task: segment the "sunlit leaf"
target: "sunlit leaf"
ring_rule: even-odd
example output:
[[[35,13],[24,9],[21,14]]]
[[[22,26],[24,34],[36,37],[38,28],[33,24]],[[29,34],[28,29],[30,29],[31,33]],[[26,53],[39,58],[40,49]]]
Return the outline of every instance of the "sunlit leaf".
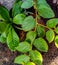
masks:
[[[18,24],[22,24],[26,16],[23,14],[20,14],[16,15],[13,19],[13,23]]]
[[[51,19],[47,21],[46,25],[50,28],[54,28],[58,23],[58,18],[53,18],[55,19]]]
[[[47,52],[48,50],[48,46],[46,41],[42,38],[37,38],[36,40],[35,38],[34,45],[38,50],[39,50],[43,52]]]
[[[27,16],[23,22],[22,27],[22,28],[24,31],[28,31],[33,29],[35,27],[35,23],[36,23],[33,17],[32,16],[28,16],[28,18]]]
[[[12,28],[10,28],[9,31],[7,38],[7,44],[10,50],[15,51],[17,49],[14,49],[18,46],[19,42],[19,38],[14,29]]]
[[[32,31],[29,31],[26,35],[26,40],[30,42],[31,43],[35,40],[36,36],[36,32]]]
[[[17,15],[18,14],[22,13],[22,8],[21,7],[22,1],[19,1],[15,3],[14,4],[12,8],[12,15],[13,17]]]
[[[23,52],[27,52],[31,50],[31,46],[28,42],[24,41],[25,42],[20,42],[16,49],[17,51],[25,53]]]
[[[58,36],[56,36],[55,39],[55,45],[58,49]]]
[[[32,62],[28,62],[24,65],[34,65],[36,64]]]
[[[20,7],[27,9],[32,7],[33,5],[33,0],[25,0],[22,4],[22,6]]]
[[[45,35],[45,31],[44,27],[38,26],[37,27],[37,33],[39,37],[43,37]]]
[[[43,59],[41,53],[36,50],[32,51],[30,51],[30,57],[32,61],[39,65],[42,65],[42,61]],[[37,63],[37,61],[38,61],[38,62]]]
[[[25,55],[21,55],[17,57],[16,57],[14,61],[14,63],[21,64],[27,63],[30,59],[29,56]]]
[[[53,30],[48,30],[46,33],[46,38],[50,44],[54,39],[55,35]]]
[[[37,6],[38,14],[43,17],[46,18],[51,18],[55,16],[53,11],[46,1],[46,0],[41,1],[43,0],[37,0]]]
[[[58,34],[58,27],[56,27],[55,30],[56,34]]]

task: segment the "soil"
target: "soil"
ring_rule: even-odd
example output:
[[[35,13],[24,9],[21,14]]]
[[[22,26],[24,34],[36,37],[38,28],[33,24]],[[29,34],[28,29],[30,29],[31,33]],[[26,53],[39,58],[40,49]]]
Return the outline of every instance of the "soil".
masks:
[[[0,43],[0,65],[17,65],[19,64],[14,64],[13,62],[14,58],[18,55],[18,52],[11,52],[7,46],[8,45],[4,44]],[[42,53],[43,57],[43,65],[58,65],[58,50],[55,46],[53,41],[50,45],[49,43],[49,51],[46,53]],[[58,0],[47,0],[47,2],[48,2],[55,13],[55,16],[57,19],[58,15],[58,3],[57,5],[58,1]],[[12,5],[14,2],[14,0],[0,0],[1,4],[5,6],[7,8],[9,9],[7,10],[10,10],[12,6]],[[46,19],[43,19],[44,22]]]

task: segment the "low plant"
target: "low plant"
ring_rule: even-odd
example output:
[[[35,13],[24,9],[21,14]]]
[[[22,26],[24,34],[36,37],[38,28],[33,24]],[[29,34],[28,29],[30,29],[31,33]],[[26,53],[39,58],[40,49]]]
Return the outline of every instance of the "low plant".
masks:
[[[58,32],[58,25],[57,27],[58,23],[58,18],[54,18],[55,16],[54,12],[53,11],[46,1],[47,0],[23,0],[25,1],[20,0],[16,0],[13,6],[11,11],[9,11],[13,14],[9,14],[9,12],[5,7],[1,6],[0,7],[0,42],[5,43],[6,43],[10,50],[13,51],[17,51],[21,53],[21,55],[19,55],[19,56],[15,58],[14,63],[25,65],[42,65],[42,62],[43,60],[41,52],[48,52],[48,43],[52,43],[54,41],[56,47],[58,48],[58,34],[57,36]],[[21,42],[20,38],[16,32],[16,30],[22,31],[21,30],[25,32],[26,33],[26,37],[23,42],[22,40]],[[50,19],[46,21],[48,22],[43,21],[47,24],[42,24],[37,21],[40,21],[41,18],[45,18]],[[30,9],[33,9],[31,13],[30,10]]]

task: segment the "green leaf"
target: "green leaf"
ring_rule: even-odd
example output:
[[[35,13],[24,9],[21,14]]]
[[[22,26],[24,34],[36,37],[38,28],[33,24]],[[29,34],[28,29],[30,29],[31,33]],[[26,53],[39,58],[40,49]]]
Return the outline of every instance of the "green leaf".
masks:
[[[50,44],[54,39],[55,35],[53,30],[48,30],[46,33],[46,38]]]
[[[36,40],[35,38],[34,45],[39,51],[46,52],[48,51],[48,46],[46,41],[42,38],[37,38]]]
[[[55,39],[55,45],[58,49],[58,36],[56,36]]]
[[[42,61],[43,59],[42,59],[42,56],[40,52],[37,51],[37,50],[32,51],[34,50],[30,51],[30,57],[32,61],[35,62],[37,65],[42,65]],[[39,61],[37,62],[37,61]],[[39,63],[38,62],[39,62]]]
[[[58,34],[58,27],[56,27],[55,30],[56,34]]]
[[[5,21],[5,20],[0,14],[0,21]]]
[[[27,63],[30,59],[29,56],[25,55],[21,55],[17,57],[16,57],[14,61],[14,63],[21,64]]]
[[[9,31],[7,38],[7,44],[9,48],[11,51],[15,51],[17,49],[14,49],[18,46],[19,42],[19,38],[14,29],[12,28],[10,28]]]
[[[47,21],[46,25],[50,28],[54,28],[58,23],[58,18],[53,18],[55,19],[51,19]]]
[[[36,64],[32,62],[28,62],[24,65],[34,65]]]
[[[2,6],[0,6],[0,14],[4,19],[8,21],[9,19],[10,21],[10,18],[8,10]]]
[[[20,42],[19,46],[17,46],[16,50],[23,53],[26,52],[30,51],[31,50],[31,46],[28,42],[24,41],[25,42]]]
[[[45,31],[44,27],[40,26],[39,27],[38,25],[36,30],[39,37],[43,37],[45,35]]]
[[[1,44],[2,43],[6,43],[6,36],[5,32],[1,34],[0,39]]]
[[[33,31],[29,31],[26,35],[26,41],[30,41],[28,42],[33,43],[34,39],[35,41],[36,36],[36,32]]]
[[[0,31],[1,35],[5,30],[7,25],[5,22],[0,22]]]
[[[28,16],[28,18],[27,16],[23,22],[22,27],[22,28],[24,31],[28,31],[33,29],[35,27],[35,23],[36,23],[33,17],[32,16]]]
[[[39,15],[43,17],[44,18],[51,18],[55,16],[53,10],[49,7],[45,5],[41,4],[41,5],[37,7]]]
[[[19,1],[15,3],[14,4],[12,8],[12,15],[13,17],[17,15],[18,14],[22,13],[22,8],[21,7],[22,1]]]
[[[3,33],[1,33],[0,40],[0,42],[5,43],[6,43],[6,38],[8,34],[9,30],[8,30],[10,26],[9,25],[8,23],[5,27],[7,28],[5,28]],[[1,29],[2,29],[2,28],[1,27]]]
[[[33,0],[26,0],[22,3],[21,8],[27,9],[32,7],[33,5]]]
[[[48,2],[47,4],[46,0],[37,0],[37,6],[40,6],[42,4],[48,6]]]
[[[39,13],[39,15],[45,18],[51,18],[55,16],[53,11],[46,1],[46,0],[41,1],[43,0],[37,0],[37,9]]]
[[[22,24],[26,16],[23,14],[20,14],[16,15],[13,19],[13,23],[18,24]]]

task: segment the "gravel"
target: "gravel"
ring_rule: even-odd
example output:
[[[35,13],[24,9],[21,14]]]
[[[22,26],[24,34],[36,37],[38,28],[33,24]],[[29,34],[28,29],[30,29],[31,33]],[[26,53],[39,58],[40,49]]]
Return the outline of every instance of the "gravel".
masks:
[[[14,2],[14,0],[0,0],[0,3],[4,6],[9,10],[10,10]]]

